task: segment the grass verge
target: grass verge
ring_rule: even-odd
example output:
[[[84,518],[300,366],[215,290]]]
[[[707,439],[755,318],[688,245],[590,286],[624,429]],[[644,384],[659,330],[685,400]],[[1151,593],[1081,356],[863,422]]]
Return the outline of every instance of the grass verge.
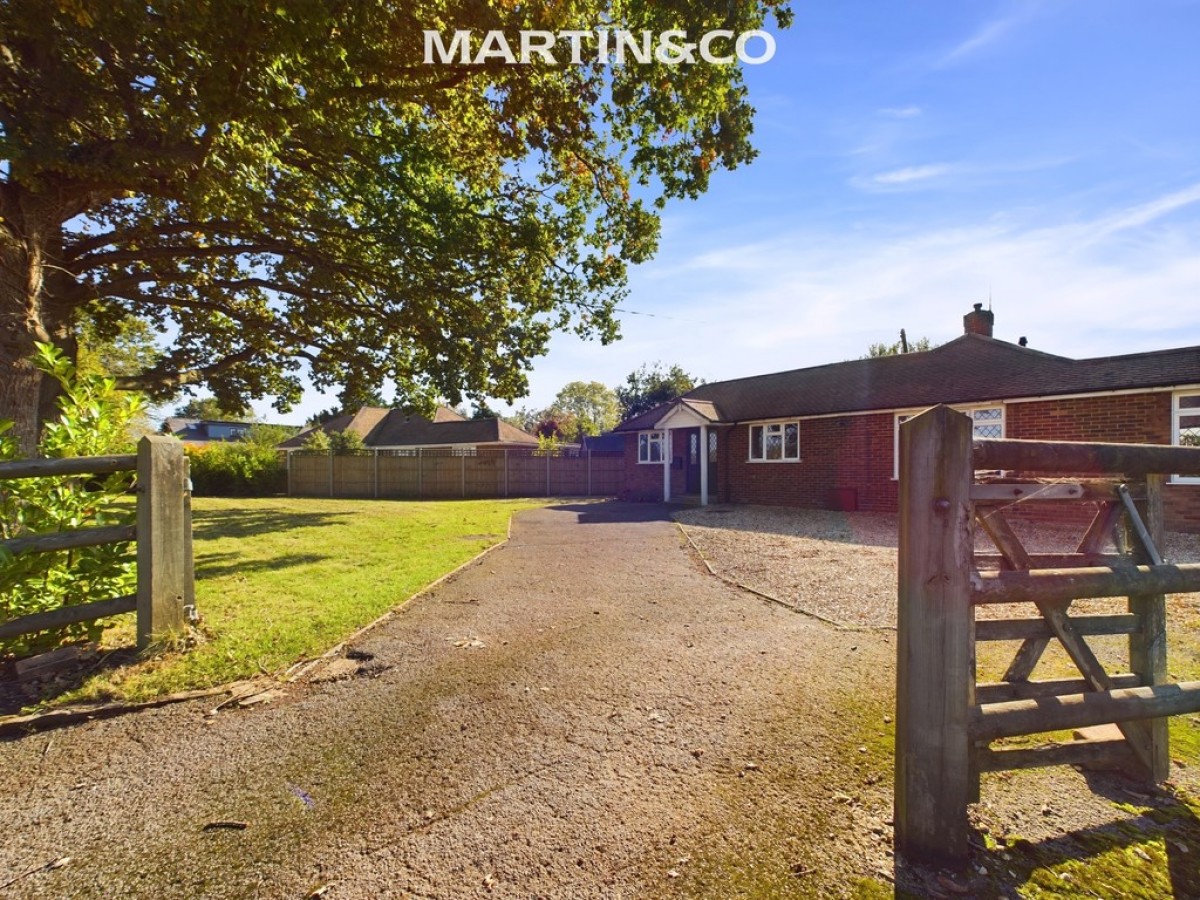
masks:
[[[317,655],[451,570],[505,538],[512,514],[546,504],[538,500],[406,501],[365,501],[286,498],[248,499],[197,498],[193,503],[197,601],[204,639],[186,652],[167,652],[132,665],[96,672],[58,701],[121,699],[135,701],[183,690],[206,687],[261,674],[276,674],[300,659]],[[134,641],[133,614],[115,620],[102,639],[105,647],[126,647]]]

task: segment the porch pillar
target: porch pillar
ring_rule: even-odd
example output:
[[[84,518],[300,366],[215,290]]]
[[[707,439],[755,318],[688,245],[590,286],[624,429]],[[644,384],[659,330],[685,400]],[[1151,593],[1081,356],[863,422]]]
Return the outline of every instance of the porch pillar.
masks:
[[[700,502],[702,507],[708,505],[708,480],[709,470],[708,429],[707,424],[701,424],[699,435],[699,452],[698,456],[700,467]]]
[[[663,443],[662,447],[663,461],[663,492],[664,502],[670,502],[671,498],[671,473],[672,451],[671,429],[665,429],[663,433]]]

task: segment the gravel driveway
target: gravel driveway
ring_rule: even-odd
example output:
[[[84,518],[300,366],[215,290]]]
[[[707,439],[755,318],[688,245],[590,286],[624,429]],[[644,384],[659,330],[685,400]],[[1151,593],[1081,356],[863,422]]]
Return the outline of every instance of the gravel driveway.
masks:
[[[214,703],[188,703],[0,743],[0,821],[7,823],[0,856],[1,896],[266,898],[731,896],[763,885],[784,896],[849,893],[857,878],[891,877],[888,778],[883,757],[855,758],[854,747],[883,739],[892,693],[886,682],[865,697],[856,693],[891,662],[887,635],[846,635],[736,589],[707,574],[661,506],[583,503],[524,513],[515,520],[512,540],[354,643],[364,674],[346,680],[291,686],[274,703],[205,715]]]

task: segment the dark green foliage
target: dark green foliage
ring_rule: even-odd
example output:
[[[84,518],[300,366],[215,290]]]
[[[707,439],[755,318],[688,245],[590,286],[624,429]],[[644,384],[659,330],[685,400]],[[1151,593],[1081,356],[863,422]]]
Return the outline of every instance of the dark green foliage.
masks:
[[[250,421],[253,417],[253,412],[249,407],[241,404],[226,405],[212,396],[203,398],[192,398],[175,409],[174,415],[178,417],[206,420],[229,421]]]
[[[661,203],[703,193],[713,172],[749,162],[752,110],[738,65],[605,65],[592,56],[581,65],[424,65],[423,28],[506,31],[612,28],[659,33],[684,26],[694,39],[710,29],[745,31],[791,20],[790,9],[774,0],[584,0],[568,3],[480,3],[472,0],[318,3],[307,0],[147,4],[142,0],[13,0],[0,5],[5,55],[0,74],[0,382],[21,387],[0,395],[0,415],[11,418],[27,447],[49,414],[37,404],[39,377],[26,364],[35,335],[49,335],[66,348],[83,317],[107,335],[132,315],[165,337],[161,355],[121,384],[171,398],[183,385],[203,383],[225,408],[271,394],[283,409],[298,399],[304,383],[370,392],[390,378],[400,405],[523,396],[529,367],[558,329],[609,342],[617,337],[616,305],[625,292],[628,268],[656,252]]]
[[[872,343],[863,359],[874,358],[918,352],[926,352],[938,346],[927,337],[922,337],[914,341],[907,342],[907,349],[905,349],[905,341],[899,340],[891,344],[881,343]]]
[[[273,446],[241,441],[212,444],[202,448],[187,448],[187,455],[190,463],[193,492],[196,496],[249,497],[271,496],[286,493],[287,487],[286,459]]]
[[[664,369],[662,362],[657,362],[652,367],[644,365],[627,376],[625,385],[618,387],[616,393],[621,409],[621,420],[631,418],[681,396],[703,382],[686,372],[676,364]]]

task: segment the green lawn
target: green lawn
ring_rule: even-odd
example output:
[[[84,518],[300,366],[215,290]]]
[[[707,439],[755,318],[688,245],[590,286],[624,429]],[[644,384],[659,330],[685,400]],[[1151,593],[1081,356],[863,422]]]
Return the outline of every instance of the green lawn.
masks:
[[[507,535],[510,516],[521,510],[545,505],[537,500],[492,500],[424,502],[303,499],[195,499],[194,504],[194,547],[197,601],[204,641],[185,652],[166,652],[153,659],[97,673],[63,699],[144,699],[170,692],[210,686],[260,674],[277,674],[299,660],[319,654]],[[130,614],[105,631],[104,645],[112,647],[131,645],[135,628]]]

